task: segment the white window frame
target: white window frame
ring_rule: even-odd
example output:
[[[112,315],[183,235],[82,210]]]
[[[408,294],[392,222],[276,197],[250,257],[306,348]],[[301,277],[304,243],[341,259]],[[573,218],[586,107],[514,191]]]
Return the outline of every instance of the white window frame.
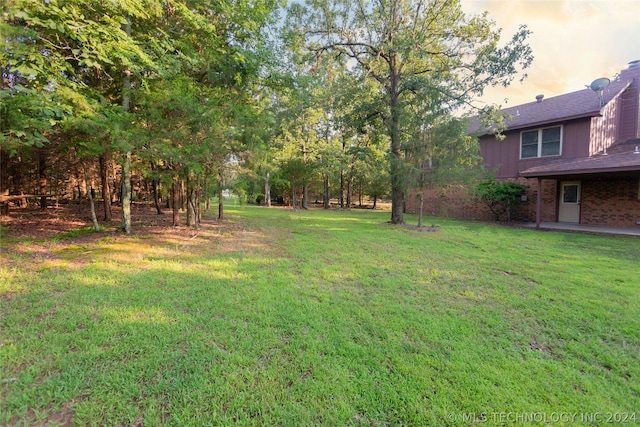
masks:
[[[524,160],[540,158],[545,157],[554,157],[562,155],[563,141],[563,125],[555,125],[542,128],[525,130],[520,132],[519,147],[519,156],[520,160]],[[542,131],[547,129],[551,129],[554,128],[560,128],[560,133],[559,150],[558,154],[547,155],[543,156],[542,153]],[[524,133],[532,132],[534,131],[538,131],[537,148],[537,152],[536,156],[530,157],[522,157],[522,142]]]

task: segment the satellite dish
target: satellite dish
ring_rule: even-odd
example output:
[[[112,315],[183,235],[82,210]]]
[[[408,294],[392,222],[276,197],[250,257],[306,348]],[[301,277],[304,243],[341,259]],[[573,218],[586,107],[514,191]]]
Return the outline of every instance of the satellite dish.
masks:
[[[604,90],[610,83],[610,79],[606,78],[598,78],[591,83],[589,87],[590,89],[598,94],[600,108],[604,105],[604,99],[603,94]]]
[[[600,92],[604,90],[610,83],[610,79],[606,78],[598,78],[591,83],[589,87],[595,92]]]

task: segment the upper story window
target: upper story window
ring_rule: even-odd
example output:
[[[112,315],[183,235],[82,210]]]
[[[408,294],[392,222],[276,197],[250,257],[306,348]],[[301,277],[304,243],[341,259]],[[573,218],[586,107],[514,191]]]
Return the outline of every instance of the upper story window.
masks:
[[[561,154],[562,130],[561,126],[552,127],[532,130],[521,132],[521,143],[520,158],[522,159],[551,156],[557,156]]]

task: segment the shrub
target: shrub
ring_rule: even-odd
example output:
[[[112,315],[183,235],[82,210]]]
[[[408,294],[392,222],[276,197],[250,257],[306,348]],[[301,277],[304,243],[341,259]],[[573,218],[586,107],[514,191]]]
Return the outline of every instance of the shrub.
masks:
[[[511,221],[511,209],[517,202],[521,200],[521,196],[525,193],[529,186],[515,182],[509,181],[501,182],[493,180],[489,180],[480,183],[476,187],[476,193],[479,198],[484,201],[494,215],[496,215],[496,221],[500,221],[501,216],[506,213],[507,221]]]

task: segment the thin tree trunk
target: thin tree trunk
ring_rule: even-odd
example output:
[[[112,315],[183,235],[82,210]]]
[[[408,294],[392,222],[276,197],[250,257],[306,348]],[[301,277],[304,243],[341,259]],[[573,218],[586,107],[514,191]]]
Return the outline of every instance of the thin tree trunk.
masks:
[[[195,201],[196,223],[196,227],[200,227],[202,217],[201,206],[202,185],[199,183],[196,189],[195,196]]]
[[[372,209],[375,210],[377,206],[377,199],[378,199],[377,195],[374,195],[373,201],[373,205]]]
[[[324,174],[323,179],[323,185],[324,189],[323,196],[323,208],[325,209],[329,209],[330,207],[330,188],[329,183],[330,185],[328,174]]]
[[[187,177],[186,187],[187,217],[187,226],[197,228],[196,212],[195,199],[195,190],[193,180],[191,177]]]
[[[306,184],[304,185],[303,186],[302,203],[301,208],[307,210],[308,210],[308,185]]]
[[[122,174],[121,196],[122,200],[122,227],[126,234],[130,234],[131,230],[131,156],[131,152],[127,151],[123,157]]]
[[[156,210],[158,215],[162,215],[163,213],[162,209],[160,205],[160,200],[158,188],[158,182],[155,178],[152,181],[152,188],[154,203]]]
[[[349,175],[347,183],[347,208],[350,209],[352,205],[353,193],[353,192],[354,171],[355,167],[353,163],[350,168]]]
[[[172,224],[174,226],[179,226],[179,206],[178,202],[179,190],[179,186],[178,177],[174,175],[172,186],[172,215],[173,213]]]
[[[397,53],[391,53],[389,60],[390,82],[389,90],[390,102],[390,118],[388,123],[390,139],[391,161],[391,171],[392,206],[391,223],[398,224],[405,222],[403,217],[404,211],[403,205],[404,197],[404,180],[402,164],[400,129],[400,120],[398,108],[399,88],[399,80],[397,58]]]
[[[93,195],[93,193],[91,190],[91,186],[88,174],[86,168],[83,164],[84,178],[85,176],[85,182],[87,189],[87,197],[89,201],[92,221],[95,231],[98,232],[100,231],[100,227],[97,220]]]
[[[304,184],[303,182],[302,195],[301,208],[307,210],[308,208],[308,184],[306,181],[306,177]],[[302,150],[303,162],[306,166],[307,153],[306,148],[306,141],[304,141],[302,146]],[[307,134],[306,128],[304,125],[303,128],[304,134]]]
[[[296,200],[297,196],[294,181],[291,181],[292,197],[292,206],[293,210],[296,210],[297,206],[297,202]]]
[[[221,166],[219,169],[218,167],[218,184],[219,192],[218,197],[219,201],[218,206],[218,219],[223,221],[224,217],[224,195],[223,190],[224,180],[222,168]]]
[[[117,168],[117,163],[115,160],[110,158],[109,161],[112,174],[112,179],[110,188],[114,190],[111,195],[111,204],[121,202],[121,185],[118,185]]]
[[[131,230],[131,151],[127,150],[123,156],[121,193],[122,207],[122,227],[126,234],[130,234]],[[124,70],[122,81],[123,86],[122,91],[122,107],[125,113],[129,112],[130,106],[130,91],[131,83],[129,70]],[[125,32],[130,35],[131,32],[131,22],[127,19],[125,26]]]
[[[180,192],[179,194],[180,196],[179,200],[180,210],[184,211],[185,210],[186,198],[185,182],[184,180],[180,180],[180,184],[179,188]]]
[[[340,205],[341,209],[344,209],[345,205],[345,174],[344,170],[341,170],[340,177]]]
[[[110,222],[112,218],[111,203],[111,194],[109,185],[109,181],[107,163],[107,156],[108,155],[104,154],[99,157],[99,164],[101,180],[102,191],[102,195],[104,207],[104,222]]]
[[[77,198],[79,205],[81,202],[83,193],[82,188],[82,180],[80,174],[81,173],[77,170],[74,172],[76,185],[77,194]],[[75,201],[75,196],[74,199]]]
[[[265,206],[267,207],[271,207],[271,202],[270,183],[270,175],[267,171],[265,183]]]

